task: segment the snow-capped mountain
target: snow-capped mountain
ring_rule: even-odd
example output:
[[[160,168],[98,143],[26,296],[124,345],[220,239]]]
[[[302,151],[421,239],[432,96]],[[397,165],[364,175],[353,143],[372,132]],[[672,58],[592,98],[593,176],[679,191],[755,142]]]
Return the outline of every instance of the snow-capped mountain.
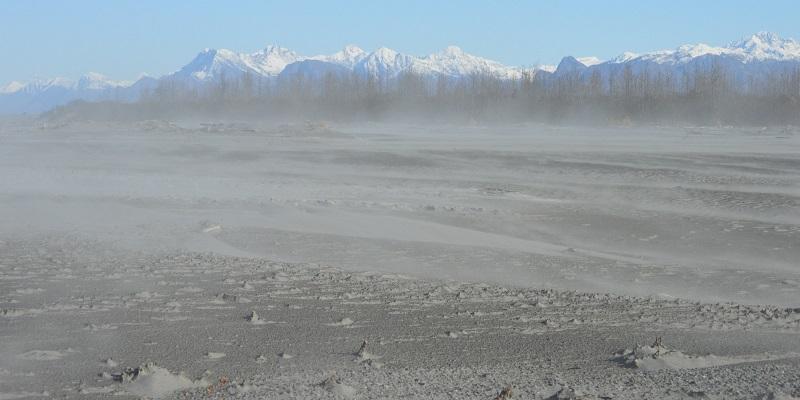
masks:
[[[521,77],[521,69],[514,67],[509,67],[494,61],[472,55],[465,52],[458,47],[454,46],[450,46],[440,52],[435,53],[425,57],[419,58],[415,64],[414,72],[422,74],[436,74],[445,76],[451,78],[457,78],[477,74],[490,76],[501,79],[513,79]]]
[[[800,60],[800,42],[790,39],[783,39],[773,33],[765,32],[760,32],[747,38],[731,43],[724,47],[715,47],[704,44],[684,45],[672,50],[659,51],[641,55],[633,58],[645,61],[650,61],[661,64],[684,64],[703,56],[716,56],[734,59],[743,63],[748,63],[771,60],[776,61],[795,61]]]
[[[13,81],[2,87],[0,87],[0,94],[9,94],[17,92],[25,88],[25,84],[17,81]]]
[[[600,59],[596,57],[592,56],[587,56],[589,57],[579,57],[575,59],[585,66],[591,66],[603,63],[604,62]]]
[[[57,88],[71,90],[103,90],[113,88],[130,86],[133,83],[129,81],[114,81],[99,73],[90,72],[76,80],[71,80],[66,78],[40,79],[35,80],[28,83],[12,82],[0,89],[0,93],[6,94],[21,93],[35,93]]]
[[[114,81],[94,72],[76,80],[63,79],[37,80],[28,83],[12,82],[0,87],[0,114],[41,112],[74,100],[96,101],[100,100],[137,101],[143,94],[152,92],[162,83],[178,82],[184,87],[202,89],[211,87],[223,80],[238,81],[248,76],[263,85],[300,76],[305,79],[318,80],[330,75],[353,75],[373,78],[380,82],[391,82],[405,73],[413,73],[424,77],[454,81],[474,75],[492,76],[498,79],[513,79],[521,77],[524,69],[510,66],[470,54],[454,46],[426,56],[409,55],[385,47],[369,52],[351,44],[331,55],[303,56],[283,47],[272,45],[254,53],[239,53],[224,49],[206,49],[177,71],[158,78],[144,77],[134,82]],[[603,78],[627,68],[635,72],[669,73],[673,76],[678,76],[694,68],[717,64],[721,65],[732,73],[736,82],[752,81],[768,72],[800,67],[800,41],[785,39],[771,33],[761,32],[721,47],[703,44],[685,45],[672,49],[639,54],[627,52],[605,62],[595,57],[566,57],[556,66],[543,65],[531,68],[546,79],[558,79],[566,75],[587,79],[597,72]]]
[[[46,111],[54,107],[76,100],[96,101],[101,100],[132,100],[131,89],[134,85],[128,81],[115,81],[97,73],[89,73],[76,80],[63,78],[47,79],[38,79],[27,83],[13,82],[0,89],[0,114],[36,113]]]
[[[414,63],[414,57],[400,53],[394,50],[385,47],[381,47],[373,52],[368,54],[354,65],[354,71],[360,75],[377,77],[381,80],[387,80],[398,77],[400,73],[406,71],[411,71]]]
[[[761,32],[721,47],[717,47],[704,44],[683,45],[671,50],[663,50],[640,54],[626,52],[610,60],[603,62],[588,58],[577,59],[572,57],[563,58],[554,72],[545,78],[553,81],[568,75],[572,78],[587,80],[598,75],[605,86],[611,76],[617,76],[626,68],[636,75],[646,72],[652,76],[672,76],[674,85],[679,83],[683,77],[699,71],[707,71],[711,68],[720,67],[725,71],[729,79],[737,88],[746,90],[763,82],[770,74],[792,71],[800,67],[800,42],[792,39],[784,39],[772,33]]]
[[[310,60],[325,62],[335,64],[352,69],[358,63],[368,56],[369,54],[359,47],[351,44],[346,46],[342,50],[331,55],[321,55],[313,57],[310,57]]]
[[[205,49],[190,62],[178,71],[165,77],[171,79],[190,82],[206,82],[213,81],[223,78],[236,78],[246,73],[262,77],[273,77],[278,75],[287,65],[305,59],[292,51],[278,46],[270,45],[261,51],[250,53],[238,53],[225,49]]]
[[[566,57],[561,61],[571,65],[576,61],[588,67],[611,64],[646,63],[675,66],[688,64],[704,57],[713,57],[722,60],[734,61],[740,64],[746,64],[764,62],[800,62],[800,42],[792,39],[783,39],[775,34],[767,32],[760,32],[751,36],[722,47],[717,47],[704,44],[695,44],[683,45],[675,49],[657,51],[641,54],[626,52],[606,62],[602,62],[594,57],[575,58]]]
[[[80,90],[103,90],[113,88],[130,86],[133,82],[129,81],[118,81],[112,80],[102,74],[91,72],[83,76],[73,83],[73,88]]]
[[[405,73],[412,73],[429,77],[444,77],[448,79],[456,79],[472,75],[486,75],[501,79],[513,79],[521,76],[521,68],[510,67],[494,61],[469,54],[457,47],[450,46],[440,52],[420,57],[401,53],[384,47],[370,53],[350,44],[342,50],[331,55],[316,56],[297,61],[294,65],[287,66],[282,75],[287,76],[297,73],[302,73],[311,78],[318,78],[330,72],[339,73],[354,73],[359,76],[370,76],[379,81],[390,81]]]
[[[343,50],[330,55],[320,55],[298,60],[286,66],[279,75],[279,79],[288,80],[299,75],[309,79],[319,81],[331,74],[335,76],[342,77],[352,73],[357,65],[370,55],[356,45],[347,45]]]
[[[588,66],[572,56],[568,56],[563,58],[556,68],[556,70],[552,73],[557,76],[561,76],[567,74],[572,74],[586,70]]]

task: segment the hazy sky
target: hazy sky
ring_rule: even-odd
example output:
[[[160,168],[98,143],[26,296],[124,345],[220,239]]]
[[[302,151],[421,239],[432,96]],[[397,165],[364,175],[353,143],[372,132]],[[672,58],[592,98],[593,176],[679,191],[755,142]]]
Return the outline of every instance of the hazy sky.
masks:
[[[65,1],[7,0],[0,3],[0,83],[42,77],[64,76],[74,78],[91,70],[119,79],[132,79],[144,72],[155,75],[171,72],[191,60],[196,53],[206,47],[223,47],[238,51],[255,51],[273,42],[306,55],[335,52],[348,43],[357,44],[368,51],[382,46],[417,55],[429,54],[454,43],[469,52],[513,65],[556,64],[564,55],[595,56],[606,59],[627,51],[643,52],[699,42],[721,45],[762,30],[800,39],[800,1],[639,1],[415,1],[226,1],[76,0]]]

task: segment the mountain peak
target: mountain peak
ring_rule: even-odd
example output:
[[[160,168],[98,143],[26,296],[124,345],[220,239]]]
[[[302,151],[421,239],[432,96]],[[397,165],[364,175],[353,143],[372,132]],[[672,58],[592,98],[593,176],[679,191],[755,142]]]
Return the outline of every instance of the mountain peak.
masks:
[[[783,39],[777,34],[765,31],[763,31],[729,44],[728,48],[750,50],[758,48],[779,48],[796,42],[791,39]]]
[[[451,56],[449,57],[461,56],[465,54],[465,53],[460,47],[452,45],[445,47],[445,49],[441,52],[442,55]]]
[[[348,44],[343,48],[342,53],[350,55],[358,55],[363,54],[366,52],[364,50],[357,46],[353,44]]]
[[[328,62],[351,68],[358,62],[369,55],[364,50],[357,46],[352,44],[348,44],[341,50],[331,55],[320,55],[309,58],[310,60]]]
[[[187,79],[198,81],[208,81],[224,76],[235,77],[245,73],[268,76],[276,76],[283,70],[285,66],[302,58],[292,51],[276,45],[268,45],[263,50],[252,53],[239,53],[225,49],[211,49],[207,48],[200,52],[192,61],[177,72],[171,75],[170,78]]]
[[[597,57],[592,56],[588,56],[586,57],[582,57],[576,58],[576,60],[587,67],[599,64],[603,62],[602,60]]]
[[[564,73],[568,72],[577,71],[587,68],[587,66],[579,61],[579,60],[572,56],[566,56],[560,61],[556,69],[555,73]]]
[[[32,83],[46,87],[59,87],[68,88],[73,86],[75,82],[71,79],[62,77],[51,78],[53,79],[38,80]]]
[[[800,43],[792,39],[784,39],[774,33],[762,31],[736,42],[731,43],[727,48],[731,51],[740,53],[748,59],[754,59],[759,60],[770,59],[783,60],[800,58]]]
[[[744,38],[737,42],[733,42],[729,47],[735,48],[756,45],[765,45],[774,46],[782,44],[783,40],[780,36],[774,33],[766,31],[762,31],[749,36],[751,37]]]
[[[329,56],[318,56],[313,59],[330,62],[344,66],[351,67],[356,63],[367,56],[367,53],[358,46],[351,44],[345,46],[342,50]]]
[[[13,81],[4,86],[0,87],[0,93],[4,94],[8,94],[17,92],[25,87],[25,84],[22,83],[17,81]]]
[[[699,57],[708,56],[725,57],[744,63],[769,60],[784,61],[800,61],[800,42],[790,39],[783,39],[776,34],[768,32],[760,32],[723,47],[711,46],[703,43],[683,45],[674,50],[665,50],[647,53],[637,57],[643,60],[663,64],[685,64]]]
[[[294,52],[288,49],[275,44],[267,45],[263,51],[264,54],[268,55],[281,56],[285,56],[289,55],[296,56]]]
[[[767,31],[761,31],[757,33],[752,36],[758,38],[767,41],[776,41],[782,40],[780,36],[778,34]]]
[[[78,89],[100,90],[110,88],[126,86],[130,85],[133,82],[123,81],[115,81],[102,74],[95,72],[89,72],[78,79],[74,86]]]
[[[374,56],[380,59],[387,60],[391,60],[397,57],[399,53],[396,51],[386,47],[380,47],[372,53]]]
[[[636,53],[632,52],[625,52],[611,60],[612,63],[616,63],[616,64],[628,62],[629,61],[639,57],[640,55]]]
[[[217,58],[226,59],[233,59],[238,58],[239,54],[231,50],[225,49],[218,49],[214,52]]]

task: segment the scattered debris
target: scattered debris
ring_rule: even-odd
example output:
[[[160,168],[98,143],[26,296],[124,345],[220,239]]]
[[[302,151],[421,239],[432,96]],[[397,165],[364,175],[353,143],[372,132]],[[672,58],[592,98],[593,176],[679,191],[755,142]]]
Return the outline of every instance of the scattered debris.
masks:
[[[264,320],[260,319],[260,318],[256,312],[257,311],[252,311],[246,316],[246,320],[248,320],[251,324],[256,325],[261,325],[266,323]]]
[[[494,400],[507,400],[512,398],[513,396],[513,391],[511,386],[508,386],[501,390],[499,394],[496,396]]]

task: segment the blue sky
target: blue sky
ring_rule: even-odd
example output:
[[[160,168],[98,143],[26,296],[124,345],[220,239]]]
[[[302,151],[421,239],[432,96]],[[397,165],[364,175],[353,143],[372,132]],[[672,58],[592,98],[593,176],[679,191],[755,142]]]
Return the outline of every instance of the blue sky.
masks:
[[[624,51],[643,52],[699,42],[721,45],[762,30],[800,39],[800,1],[696,1],[673,0],[667,2],[610,0],[602,1],[378,1],[175,1],[73,0],[69,1],[3,0],[0,16],[0,82],[57,76],[76,77],[86,72],[97,71],[118,79],[132,79],[144,72],[155,75],[171,72],[189,61],[199,51],[207,47],[222,47],[240,51],[253,51],[273,42],[306,55],[335,52],[350,42],[369,50],[382,46],[417,55],[428,54],[451,44],[457,45],[469,52],[513,65],[557,63],[564,55],[612,57]]]

